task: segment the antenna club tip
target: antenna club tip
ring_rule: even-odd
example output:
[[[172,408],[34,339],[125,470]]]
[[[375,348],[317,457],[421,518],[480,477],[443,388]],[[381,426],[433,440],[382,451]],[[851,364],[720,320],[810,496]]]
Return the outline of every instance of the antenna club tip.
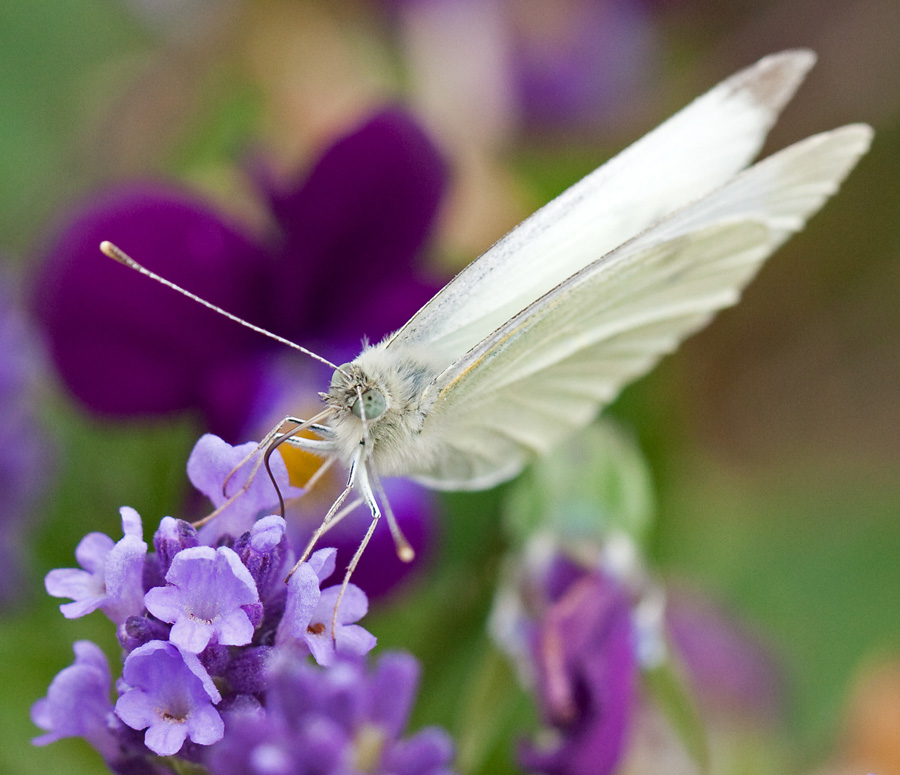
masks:
[[[119,248],[115,244],[105,240],[100,243],[100,250],[104,255],[132,268],[140,269],[135,261],[128,256]]]
[[[412,562],[415,558],[415,550],[409,544],[405,544],[397,547],[397,554],[400,560],[406,563]]]

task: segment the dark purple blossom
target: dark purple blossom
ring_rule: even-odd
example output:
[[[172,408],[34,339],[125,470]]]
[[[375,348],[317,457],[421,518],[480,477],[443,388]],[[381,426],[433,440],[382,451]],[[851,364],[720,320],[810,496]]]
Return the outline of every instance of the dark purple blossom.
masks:
[[[213,705],[221,700],[219,692],[195,655],[183,653],[170,642],[154,641],[134,650],[126,659],[123,670],[123,682],[127,687],[116,704],[116,714],[126,724],[136,730],[146,729],[145,742],[149,749],[160,755],[172,755],[177,753],[188,738],[199,745],[209,745],[221,739],[224,733],[224,724],[220,715]]]
[[[211,430],[232,439],[248,427],[273,343],[102,257],[97,250],[101,240],[112,240],[148,267],[238,316],[306,345],[323,347],[325,356],[366,336],[374,340],[397,327],[429,297],[434,288],[414,276],[413,267],[433,222],[444,185],[444,166],[432,144],[411,118],[397,108],[378,113],[329,148],[307,174],[288,187],[277,187],[261,175],[261,195],[269,204],[277,231],[263,237],[248,234],[193,197],[163,184],[133,184],[114,190],[79,208],[49,246],[35,305],[50,343],[50,352],[65,383],[87,408],[109,417],[136,417],[196,409]]]
[[[273,665],[265,709],[233,713],[227,718],[228,732],[223,740],[211,749],[206,763],[212,775],[341,775],[352,773],[391,773],[395,775],[449,775],[454,746],[444,731],[428,727],[409,738],[400,738],[407,724],[418,681],[418,666],[411,656],[399,653],[384,654],[370,673],[362,662],[340,660],[324,671],[296,658],[296,653],[286,652]]]
[[[150,589],[145,595],[145,605],[150,613],[165,622],[174,623],[168,639],[181,650],[197,654],[203,651],[211,641],[226,645],[242,646],[251,642],[255,628],[247,608],[258,606],[259,598],[255,582],[237,554],[227,547],[199,546],[183,550],[176,555],[166,576],[167,586]]]
[[[77,618],[100,608],[114,623],[121,624],[130,616],[139,614],[144,608],[142,578],[147,545],[143,540],[140,516],[131,507],[121,507],[121,512],[124,536],[116,544],[106,534],[90,533],[79,544],[76,550],[76,558],[83,569],[59,569],[50,571],[44,580],[47,591],[51,596],[72,598],[74,602],[61,605],[60,608],[66,618]]]

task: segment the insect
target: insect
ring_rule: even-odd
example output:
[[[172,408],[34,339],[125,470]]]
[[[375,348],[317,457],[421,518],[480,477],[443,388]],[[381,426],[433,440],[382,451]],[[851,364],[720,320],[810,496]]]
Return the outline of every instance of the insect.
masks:
[[[748,168],[781,110],[816,59],[812,51],[792,50],[766,57],[724,81],[532,215],[451,280],[398,331],[362,351],[354,361],[337,366],[293,343],[284,342],[335,368],[322,413],[309,420],[286,417],[318,438],[303,438],[276,427],[262,442],[269,450],[285,442],[349,467],[348,483],[311,540],[306,552],[346,510],[344,503],[354,490],[371,511],[372,522],[345,576],[345,586],[384,508],[402,558],[413,554],[396,526],[380,484],[380,476],[409,476],[437,490],[487,489],[516,475],[529,462],[586,424],[629,382],[644,373],[719,310],[735,303],[764,260],[822,206],[870,145],[872,129],[859,123],[809,137]],[[102,244],[107,255],[212,307],[140,266],[112,244]]]

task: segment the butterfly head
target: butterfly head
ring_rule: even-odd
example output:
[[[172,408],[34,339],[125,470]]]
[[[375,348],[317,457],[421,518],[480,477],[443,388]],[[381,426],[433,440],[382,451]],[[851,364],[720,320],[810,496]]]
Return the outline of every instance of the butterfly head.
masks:
[[[325,397],[326,403],[333,408],[338,416],[352,414],[361,421],[364,415],[367,423],[375,422],[385,414],[389,407],[388,398],[376,382],[367,376],[360,366],[355,363],[346,363],[334,372],[329,390]]]

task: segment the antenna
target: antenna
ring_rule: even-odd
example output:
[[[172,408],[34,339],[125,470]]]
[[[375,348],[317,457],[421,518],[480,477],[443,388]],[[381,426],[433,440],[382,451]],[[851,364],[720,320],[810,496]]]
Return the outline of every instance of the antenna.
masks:
[[[321,356],[293,342],[250,323],[228,312],[190,292],[144,267],[111,242],[103,241],[100,245],[101,252],[120,263],[170,288],[200,304],[258,333],[268,337],[282,344],[299,351],[346,376],[350,376],[338,366]]]

